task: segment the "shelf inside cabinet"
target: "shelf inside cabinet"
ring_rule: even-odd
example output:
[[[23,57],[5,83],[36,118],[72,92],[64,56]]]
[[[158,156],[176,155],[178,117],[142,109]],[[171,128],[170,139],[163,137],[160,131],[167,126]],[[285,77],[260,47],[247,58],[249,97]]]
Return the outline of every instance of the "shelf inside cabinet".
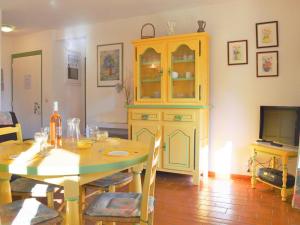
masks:
[[[160,78],[155,78],[145,79],[141,80],[141,83],[152,83],[161,82],[161,78],[159,77]]]
[[[173,62],[173,64],[180,63],[195,63],[195,59],[175,59]]]
[[[152,62],[148,61],[150,62],[141,62],[141,65],[144,66],[155,65],[156,67],[160,67],[161,63],[160,61],[150,61]]]
[[[181,78],[172,78],[173,81],[192,81],[196,79],[194,77],[188,78],[183,77]]]

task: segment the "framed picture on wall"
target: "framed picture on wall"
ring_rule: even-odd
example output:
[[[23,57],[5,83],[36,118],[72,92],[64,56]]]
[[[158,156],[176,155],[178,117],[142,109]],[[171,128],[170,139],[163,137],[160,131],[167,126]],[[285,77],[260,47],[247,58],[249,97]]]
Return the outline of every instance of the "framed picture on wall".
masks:
[[[278,51],[270,51],[266,52],[257,52],[257,58],[256,56],[257,62],[257,77],[271,77],[278,76],[279,74],[279,68],[278,55]]]
[[[113,87],[117,85],[118,84],[122,84],[123,80],[123,43],[112,43],[114,44],[98,45],[97,48],[97,86],[100,87]]]
[[[80,85],[81,75],[81,54],[78,52],[70,50],[66,50],[67,71],[67,83],[71,84],[72,85]]]
[[[228,65],[237,65],[248,64],[248,41],[246,40],[239,40],[237,41],[231,41],[227,43],[228,59]]]
[[[257,23],[256,26],[256,40],[257,48],[264,48],[273,47],[277,47],[279,46],[278,37],[278,21],[272,21],[270,22]]]

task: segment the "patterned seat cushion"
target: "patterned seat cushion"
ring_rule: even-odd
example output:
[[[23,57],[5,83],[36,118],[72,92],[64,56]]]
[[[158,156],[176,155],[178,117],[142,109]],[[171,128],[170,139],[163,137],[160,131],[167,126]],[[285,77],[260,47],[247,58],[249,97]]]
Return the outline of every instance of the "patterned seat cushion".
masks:
[[[48,221],[59,217],[59,213],[54,210],[49,208],[33,198],[16,201],[11,203],[0,206],[0,211],[1,225],[33,225]]]
[[[59,187],[57,186],[30,179],[26,178],[19,178],[11,182],[11,191],[14,192],[24,193],[28,193],[35,197],[45,197],[48,191],[49,192],[54,192],[56,187],[57,188]]]
[[[130,182],[133,178],[133,177],[132,173],[125,173],[119,172],[121,173],[117,173],[110,176],[105,177],[101,179],[99,179],[88,184],[88,186],[92,186],[101,188],[105,189],[109,187],[109,186],[116,185],[121,185],[119,184]]]
[[[97,196],[85,210],[85,214],[89,216],[104,217],[140,217],[140,210],[142,194],[138,193],[123,193],[118,192],[114,193],[104,193]],[[149,207],[149,213],[153,212],[154,208],[154,197],[149,197],[148,205]]]

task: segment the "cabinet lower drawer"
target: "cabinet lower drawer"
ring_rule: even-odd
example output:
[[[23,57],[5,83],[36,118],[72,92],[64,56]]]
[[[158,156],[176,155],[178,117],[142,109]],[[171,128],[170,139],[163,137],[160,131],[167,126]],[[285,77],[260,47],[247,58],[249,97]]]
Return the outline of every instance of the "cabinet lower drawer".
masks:
[[[131,116],[131,119],[134,120],[143,120],[156,121],[160,120],[160,113],[158,112],[148,112],[150,113],[142,112],[133,112]]]
[[[168,121],[190,122],[195,121],[195,114],[193,113],[183,113],[169,112],[165,112],[163,118],[163,120]]]

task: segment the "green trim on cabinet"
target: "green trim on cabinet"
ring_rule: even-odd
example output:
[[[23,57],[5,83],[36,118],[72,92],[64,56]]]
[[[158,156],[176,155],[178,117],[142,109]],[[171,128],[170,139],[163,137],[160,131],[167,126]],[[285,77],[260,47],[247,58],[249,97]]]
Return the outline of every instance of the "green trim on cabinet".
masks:
[[[184,109],[207,109],[211,107],[208,105],[127,105],[127,108],[135,108],[152,109],[158,108],[167,109],[172,109],[170,108],[177,109],[175,108]]]
[[[68,197],[70,198],[65,198],[66,201],[71,202],[79,201],[79,197]]]
[[[24,57],[39,55],[42,55],[42,50],[37,50],[35,51],[27,52],[12,54],[12,59]]]

